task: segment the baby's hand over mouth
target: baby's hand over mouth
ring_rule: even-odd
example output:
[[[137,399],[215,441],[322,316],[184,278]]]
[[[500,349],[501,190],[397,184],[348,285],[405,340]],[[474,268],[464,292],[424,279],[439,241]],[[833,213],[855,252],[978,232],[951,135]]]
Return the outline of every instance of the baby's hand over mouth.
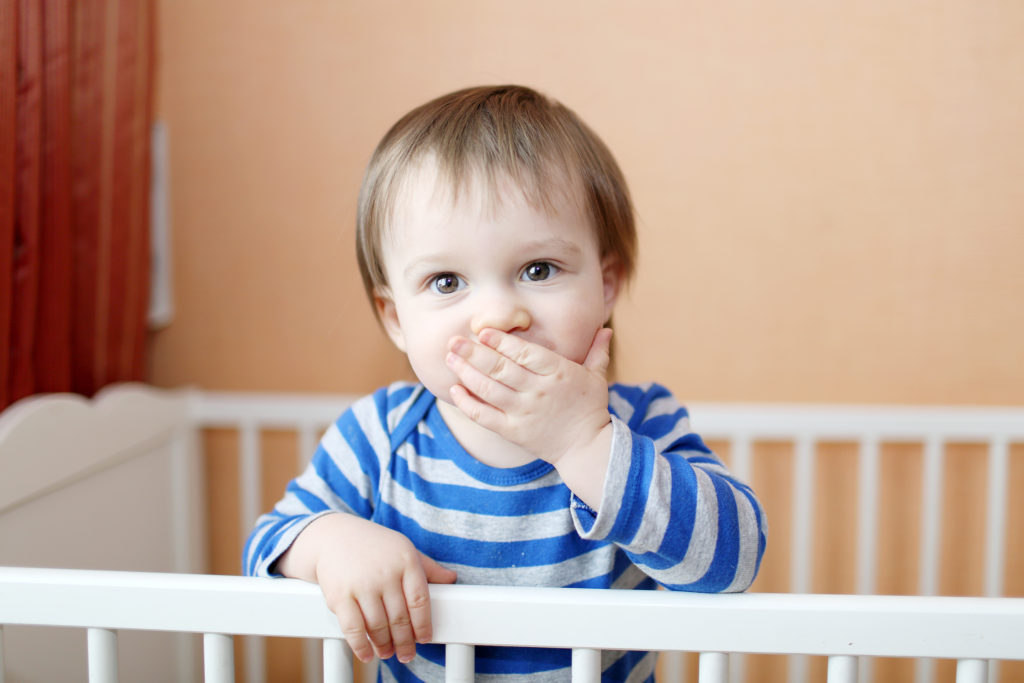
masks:
[[[452,403],[470,419],[525,449],[536,457],[556,465],[567,454],[590,445],[609,424],[607,373],[612,332],[608,327],[597,331],[583,364],[576,363],[551,350],[496,329],[488,328],[480,332],[477,342],[458,335],[450,340],[446,363],[460,381],[449,389]]]

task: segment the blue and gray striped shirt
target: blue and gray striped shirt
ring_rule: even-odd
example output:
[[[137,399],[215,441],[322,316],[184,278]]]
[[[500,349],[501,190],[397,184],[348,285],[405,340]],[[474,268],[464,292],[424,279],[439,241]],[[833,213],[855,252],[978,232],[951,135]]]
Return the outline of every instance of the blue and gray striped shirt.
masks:
[[[472,457],[453,437],[436,406],[436,399],[419,384],[395,383],[359,400],[327,430],[307,470],[288,485],[284,498],[257,522],[243,553],[247,575],[276,576],[274,563],[312,519],[337,510],[355,514],[405,534],[419,550],[458,574],[458,583],[629,589],[667,589],[706,592],[743,591],[753,582],[766,544],[766,519],[750,487],[737,480],[689,427],[688,413],[663,386],[611,384],[609,405],[613,426],[613,443],[600,510],[593,510],[570,492],[552,465],[540,460],[514,468],[491,468]],[[477,680],[512,681],[569,680],[570,653],[564,650],[478,647],[476,667]],[[404,666],[393,657],[381,666],[382,680],[443,680],[443,647],[419,644],[416,659]],[[604,681],[652,681],[654,653],[610,652],[604,654]]]

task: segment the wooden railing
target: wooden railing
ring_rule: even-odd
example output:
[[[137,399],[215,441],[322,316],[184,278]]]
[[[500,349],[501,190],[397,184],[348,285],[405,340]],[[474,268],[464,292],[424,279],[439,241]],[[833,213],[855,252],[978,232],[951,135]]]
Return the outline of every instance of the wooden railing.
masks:
[[[728,652],[822,655],[828,656],[828,683],[856,683],[859,656],[948,658],[957,660],[957,683],[986,683],[989,659],[1024,659],[1024,598],[998,598],[760,594],[712,595],[642,591],[432,585],[434,642],[446,644],[446,681],[473,681],[475,645],[538,646],[573,649],[572,681],[600,681],[600,651],[608,649],[677,650],[700,652],[700,683],[725,683],[728,679]],[[134,629],[203,633],[206,683],[234,681],[232,636],[242,634],[324,639],[324,680],[328,683],[352,681],[351,653],[341,638],[339,627],[316,586],[298,581],[219,576],[18,568],[0,568],[0,624],[52,625],[88,629],[90,683],[111,683],[117,680],[117,631]]]

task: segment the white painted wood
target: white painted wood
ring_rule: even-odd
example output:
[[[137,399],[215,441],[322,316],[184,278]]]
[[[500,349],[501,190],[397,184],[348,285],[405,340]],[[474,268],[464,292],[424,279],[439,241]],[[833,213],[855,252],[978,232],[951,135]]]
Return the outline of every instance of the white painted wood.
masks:
[[[791,559],[791,591],[797,593],[809,592],[811,583],[810,566],[815,499],[814,475],[815,467],[815,445],[812,439],[806,435],[800,435],[795,442],[793,495],[792,506],[793,539]]]
[[[919,582],[918,591],[920,595],[928,596],[937,594],[939,574],[938,562],[941,538],[941,508],[943,484],[943,442],[938,438],[933,436],[926,439],[924,446],[924,463],[922,477],[922,534],[919,564]]]
[[[571,683],[599,683],[601,678],[601,650],[586,648],[574,648],[571,654]]]
[[[919,561],[919,581],[918,594],[925,596],[937,595],[939,576],[939,558],[941,539],[941,526],[944,452],[942,439],[934,435],[929,435],[924,442],[924,460],[922,478],[922,519],[921,542]],[[935,675],[935,662],[927,659],[920,659],[915,664],[915,683],[932,683]]]
[[[0,514],[120,463],[152,450],[154,443],[170,441],[172,433],[184,424],[188,414],[189,396],[188,392],[165,392],[137,384],[120,384],[104,389],[92,401],[74,394],[49,394],[33,396],[16,403],[0,413],[0,473]]]
[[[661,652],[659,658],[658,665],[661,675],[659,679],[662,683],[685,683],[686,674],[685,667],[685,653],[677,651]]]
[[[245,538],[253,527],[260,513],[260,496],[262,477],[260,426],[254,419],[246,419],[239,425],[239,470],[240,528]],[[264,683],[266,676],[265,642],[260,637],[248,637],[243,640],[243,655],[246,667],[247,683]]]
[[[309,423],[304,423],[299,425],[297,430],[298,440],[298,446],[296,465],[299,472],[305,469],[315,453],[318,443],[318,439],[323,430],[317,430],[313,424]]]
[[[290,429],[305,422],[324,425],[333,423],[358,397],[349,395],[276,394],[249,392],[197,392],[191,405],[191,420],[201,427],[233,428],[245,420],[256,420],[266,429]]]
[[[827,669],[827,683],[856,683],[858,675],[858,663],[857,658],[853,656],[844,655],[842,656],[832,656],[828,658]]]
[[[880,451],[878,438],[869,434],[860,440],[858,456],[858,505],[856,590],[860,594],[870,594],[875,592],[875,583],[877,572],[878,519],[879,495],[879,467]]]
[[[89,628],[87,633],[88,671],[90,683],[117,683],[118,679],[117,633],[107,629]]]
[[[162,391],[138,383],[108,386],[92,400],[69,394],[37,395],[19,402],[0,415],[0,562],[9,565],[157,571],[201,571],[201,556],[193,550],[204,546],[203,529],[198,522],[200,510],[191,497],[198,487],[183,484],[177,468],[179,453],[194,459],[189,418],[190,391]],[[15,626],[8,629],[7,668],[20,680],[82,680],[87,667],[85,634],[62,629],[28,629]],[[199,671],[194,637],[155,632],[119,633],[120,677],[124,680],[143,680],[148,672],[159,669],[166,678],[184,681],[197,680]],[[136,505],[125,515],[125,501]]]
[[[346,641],[336,638],[323,639],[323,677],[324,683],[354,683],[353,671],[354,656]]]
[[[606,649],[692,650],[711,652],[789,653],[990,659],[1024,659],[1024,598],[756,594],[705,595],[677,592],[444,585],[430,585],[435,642]],[[341,638],[339,626],[316,585],[289,579],[10,568],[0,568],[0,623],[269,635],[296,637]]]
[[[1002,596],[1005,553],[1009,467],[1009,442],[1004,438],[996,435],[989,444],[988,462],[987,503],[984,592],[985,596],[994,597]]]
[[[897,405],[748,404],[732,403],[687,403],[694,430],[707,439],[728,439],[733,434],[741,432],[754,440],[790,440],[796,434],[811,434],[818,440],[856,441],[866,434],[874,434],[883,442],[921,442],[923,435],[934,434],[949,442],[986,442],[994,435],[1002,435],[1012,441],[1024,440],[1024,408],[976,407],[972,406],[928,407]]]
[[[689,403],[688,407],[694,430],[709,440],[729,440],[740,434],[751,440],[791,440],[797,434],[809,434],[817,440],[857,441],[865,434],[873,434],[882,442],[920,442],[926,434],[936,434],[946,441],[986,442],[997,434],[1011,441],[1024,440],[1024,408],[976,407],[937,407],[795,404]],[[327,395],[212,392],[195,392],[189,404],[191,421],[201,427],[235,427],[245,419],[255,419],[267,429],[291,429],[304,422],[326,425],[332,423],[357,397],[343,394]]]
[[[362,665],[360,668],[361,674],[360,679],[361,683],[377,683],[377,673],[380,665],[380,661],[374,657],[370,663]]]
[[[750,438],[746,435],[741,433],[736,435],[730,440],[731,460],[730,465],[735,475],[743,481],[749,482],[752,474],[752,444]]]
[[[987,683],[988,677],[988,662],[984,660],[972,659],[962,659],[957,661],[956,674],[956,683]]]
[[[699,657],[699,666],[698,683],[727,683],[728,679],[728,655],[720,652],[702,652]]]
[[[303,639],[302,644],[303,674],[303,683],[323,683],[327,667],[327,654],[321,641],[317,639]]]
[[[864,595],[873,594],[876,589],[876,580],[878,568],[878,511],[880,503],[879,487],[880,481],[880,444],[877,436],[869,432],[860,439],[858,453],[857,536],[856,563],[856,593]],[[860,658],[858,669],[858,683],[870,683],[873,679],[873,661],[869,658]]]
[[[729,654],[729,677],[730,683],[744,683],[746,680],[746,658],[744,653],[733,652]]]
[[[475,674],[475,661],[474,657],[475,649],[474,645],[459,643],[448,643],[446,647],[445,664],[445,683],[473,683]]]
[[[792,505],[793,541],[791,551],[790,578],[790,590],[795,593],[808,593],[811,588],[811,575],[812,543],[815,497],[814,475],[815,467],[815,443],[808,434],[800,434],[795,441],[793,498]],[[808,663],[805,656],[795,655],[789,658],[788,667],[788,683],[806,683]]]
[[[214,633],[205,633],[204,638],[204,683],[233,683],[235,679],[234,674],[234,655],[233,638],[229,635]]]

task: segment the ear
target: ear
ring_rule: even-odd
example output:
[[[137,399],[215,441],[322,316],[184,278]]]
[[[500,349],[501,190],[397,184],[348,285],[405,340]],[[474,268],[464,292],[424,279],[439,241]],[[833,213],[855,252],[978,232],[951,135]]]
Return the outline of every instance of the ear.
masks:
[[[374,296],[374,302],[378,316],[385,331],[391,340],[400,351],[405,352],[406,348],[404,337],[398,317],[396,307],[392,298],[387,292],[377,292]]]
[[[618,257],[614,255],[606,255],[601,262],[603,287],[605,307],[605,316],[606,320],[610,318],[622,286],[624,279],[623,269],[620,261]]]

